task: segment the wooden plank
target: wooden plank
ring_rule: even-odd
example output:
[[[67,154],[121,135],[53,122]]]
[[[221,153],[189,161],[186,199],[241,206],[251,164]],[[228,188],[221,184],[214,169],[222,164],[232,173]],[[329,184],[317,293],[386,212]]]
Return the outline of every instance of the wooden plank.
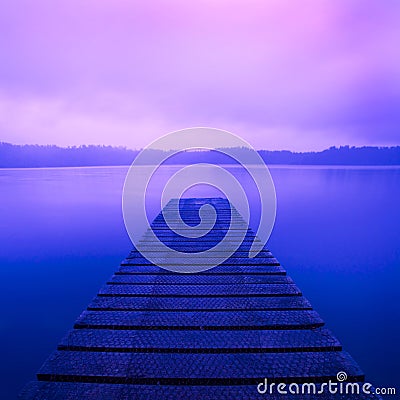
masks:
[[[197,310],[192,312],[181,311],[177,312],[153,311],[144,312],[138,311],[84,311],[75,323],[75,328],[110,329],[181,329],[185,330],[224,329],[237,329],[241,330],[256,329],[312,329],[322,326],[324,322],[315,311],[309,310],[271,311],[233,311],[215,312]]]
[[[212,331],[212,330],[190,332],[178,330],[132,330],[126,331],[107,329],[74,329],[59,343],[58,350],[133,352],[169,352],[182,353],[205,352],[210,353],[271,352],[338,351],[342,350],[340,343],[326,328],[308,330],[273,330],[269,331],[257,330],[249,330],[245,331],[235,330]]]
[[[64,400],[74,400],[78,399],[97,400],[124,400],[133,399],[138,400],[161,399],[175,400],[176,399],[200,399],[211,400],[218,399],[222,400],[243,399],[257,399],[282,400],[283,395],[277,393],[265,395],[258,394],[255,385],[242,385],[238,386],[230,385],[199,385],[195,386],[183,385],[159,385],[110,384],[98,383],[70,382],[47,382],[42,381],[38,382],[31,382],[23,391],[20,398],[22,400],[47,400],[51,399]],[[381,399],[381,397],[374,395],[369,395],[361,392],[360,394],[304,394],[300,395],[296,394],[286,394],[284,398],[290,400],[314,400],[317,398],[323,400],[356,400]],[[316,383],[316,391],[320,390],[321,385]]]
[[[109,311],[155,311],[159,310],[172,311],[195,311],[199,310],[208,311],[234,311],[249,310],[253,311],[274,310],[297,310],[312,309],[311,305],[308,300],[301,296],[263,297],[178,297],[130,297],[114,296],[110,297],[96,296],[88,306],[88,310]]]

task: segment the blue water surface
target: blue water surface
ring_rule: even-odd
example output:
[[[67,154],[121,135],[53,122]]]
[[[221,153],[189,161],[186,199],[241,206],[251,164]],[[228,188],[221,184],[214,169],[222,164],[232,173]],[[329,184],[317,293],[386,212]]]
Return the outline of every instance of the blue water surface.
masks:
[[[27,381],[34,379],[34,375],[99,289],[130,250],[131,244],[124,227],[121,209],[121,194],[127,167],[96,167],[92,168],[0,169],[0,283],[1,309],[0,337],[2,345],[0,369],[0,399],[13,399]],[[378,386],[396,386],[400,367],[400,353],[398,342],[400,335],[399,288],[400,246],[400,169],[377,167],[293,167],[277,166],[270,169],[276,186],[278,205],[276,223],[268,246],[293,278],[334,333],[367,374],[367,380]],[[150,218],[159,212],[157,184],[153,185],[148,203]],[[178,168],[168,165],[161,174],[169,175]],[[192,195],[211,194],[199,187]],[[257,209],[250,222],[257,225]]]

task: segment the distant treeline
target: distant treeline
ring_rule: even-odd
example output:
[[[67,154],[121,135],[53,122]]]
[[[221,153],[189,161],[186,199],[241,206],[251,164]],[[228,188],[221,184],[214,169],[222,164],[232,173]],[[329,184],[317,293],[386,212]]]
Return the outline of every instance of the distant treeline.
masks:
[[[101,146],[84,146],[63,148],[58,146],[26,145],[16,145],[0,142],[0,168],[35,167],[62,167],[127,165],[131,164],[140,150],[131,150],[123,147]],[[400,165],[400,146],[392,147],[355,147],[343,146],[341,147],[333,147],[320,152],[301,152],[260,150],[258,151],[263,160],[268,164],[331,165]],[[232,159],[216,151],[188,151],[172,157],[172,151],[166,152],[159,150],[151,150],[146,153],[146,163],[152,164],[162,156],[171,156],[166,163],[171,164],[190,164],[196,162],[203,162],[221,164],[235,163]],[[241,147],[229,150],[245,161],[248,160],[249,150]]]

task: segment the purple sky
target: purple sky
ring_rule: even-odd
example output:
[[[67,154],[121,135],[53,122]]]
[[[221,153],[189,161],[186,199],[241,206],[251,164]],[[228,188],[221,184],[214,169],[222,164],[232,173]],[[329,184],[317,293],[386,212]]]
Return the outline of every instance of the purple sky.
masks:
[[[333,145],[400,145],[400,1],[396,0],[267,0],[140,1],[126,0],[9,0],[0,5],[0,141],[63,145],[108,144],[139,148],[169,131],[192,126],[214,126],[238,134],[258,148],[304,150],[318,150]]]

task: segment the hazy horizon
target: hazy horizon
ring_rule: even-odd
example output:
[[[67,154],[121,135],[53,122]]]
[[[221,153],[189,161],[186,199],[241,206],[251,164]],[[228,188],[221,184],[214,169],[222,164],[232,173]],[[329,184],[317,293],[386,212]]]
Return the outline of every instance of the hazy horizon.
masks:
[[[0,168],[15,167],[79,166],[100,165],[130,165],[141,153],[141,162],[147,165],[156,163],[161,153],[167,157],[164,163],[169,164],[187,165],[195,163],[228,164],[236,163],[235,159],[230,157],[225,154],[226,147],[211,149],[204,148],[180,151],[176,149],[158,148],[141,150],[122,147],[90,145],[88,146],[62,147],[47,145],[15,145],[0,142]],[[341,147],[332,147],[320,152],[294,152],[286,150],[275,150],[261,149],[257,150],[260,157],[266,164],[321,165],[400,165],[400,146],[390,147],[355,147],[343,146]],[[254,163],[251,150],[245,147],[230,147],[230,154],[248,164]]]
[[[50,146],[50,147],[54,146],[63,149],[67,149],[83,147],[95,147],[110,146],[114,148],[121,148],[125,149],[129,151],[142,151],[144,148],[137,148],[127,147],[127,145],[113,145],[101,144],[89,143],[66,145],[64,146],[53,143],[47,143],[43,144],[35,143],[23,143],[19,144],[15,143],[0,141],[0,145],[3,144],[14,146],[39,146],[43,147]],[[319,150],[315,150],[297,151],[292,149],[286,148],[277,149],[259,148],[255,148],[256,151],[289,152],[296,153],[321,152],[329,150],[333,148],[337,149],[344,148],[357,149],[361,149],[367,147],[375,148],[380,149],[386,149],[391,148],[400,147],[400,144],[376,146],[374,145],[364,145],[354,146],[346,144],[335,146],[335,145]],[[171,151],[176,149],[161,149],[161,148],[157,150]],[[204,149],[204,151],[209,151],[208,149]]]

